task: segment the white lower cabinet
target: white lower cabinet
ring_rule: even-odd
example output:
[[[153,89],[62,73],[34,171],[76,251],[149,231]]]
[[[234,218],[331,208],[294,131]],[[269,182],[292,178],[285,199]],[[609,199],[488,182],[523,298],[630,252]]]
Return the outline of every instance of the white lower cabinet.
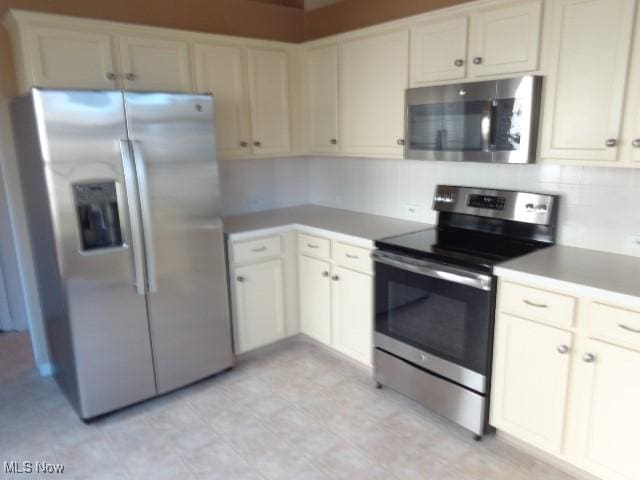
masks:
[[[283,267],[281,258],[268,261],[236,267],[233,271],[234,315],[236,332],[236,353],[241,353],[271,343],[284,337],[285,333],[285,321],[283,287]]]
[[[496,334],[495,359],[493,370],[495,392],[492,419],[494,425],[549,452],[559,453],[561,449],[566,400],[568,387],[572,333],[529,320],[501,313]]]
[[[265,237],[257,231],[247,239],[230,241],[228,246],[232,295],[232,310],[234,325],[235,353],[244,353],[300,332],[363,364],[371,366],[373,343],[373,264],[369,249],[335,240],[328,235],[324,237],[289,230],[285,233]]]
[[[638,434],[640,427],[640,352],[620,347],[596,340],[586,340],[577,368],[579,394],[576,403],[575,455],[577,461],[583,465],[585,469],[603,478],[619,480],[640,479],[640,461],[638,457]]]
[[[494,353],[491,422],[497,429],[556,456],[582,470],[606,480],[640,480],[640,466],[637,435],[640,430],[640,341],[636,322],[640,322],[640,298],[630,306],[610,305],[602,300],[576,295],[575,321],[568,324],[548,307],[548,302],[540,303],[540,309],[548,311],[547,315],[538,314],[535,319],[504,313],[513,309],[513,298],[504,298],[508,294],[513,297],[513,284],[501,279],[498,301]],[[567,296],[567,292],[554,292]],[[533,289],[520,285],[521,289]]]
[[[300,326],[301,332],[327,345],[331,345],[331,264],[327,261],[321,260],[300,254],[298,258],[299,284],[299,298]]]
[[[345,354],[367,365],[371,365],[372,361],[373,327],[373,276],[340,267],[335,267],[332,279],[332,343],[333,347]]]

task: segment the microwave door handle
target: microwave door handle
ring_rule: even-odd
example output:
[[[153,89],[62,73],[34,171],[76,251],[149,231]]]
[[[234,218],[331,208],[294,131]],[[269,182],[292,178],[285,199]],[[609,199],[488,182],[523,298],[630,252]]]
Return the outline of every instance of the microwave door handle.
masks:
[[[491,276],[463,271],[450,267],[410,258],[402,256],[378,251],[374,251],[372,256],[375,261],[397,268],[419,274],[475,288],[486,291],[491,290]]]
[[[481,123],[481,131],[482,147],[482,151],[487,152],[491,152],[491,133],[494,127],[493,124],[494,120],[492,103],[493,105],[493,100],[484,103],[482,112]]]
[[[140,228],[140,213],[138,205],[139,194],[135,177],[135,173],[129,140],[120,140],[120,148],[124,180],[125,184],[129,225],[131,241],[132,255],[134,275],[134,286],[138,295],[145,295],[144,267],[143,263],[142,240],[142,236]]]
[[[154,247],[150,210],[150,203],[146,170],[144,159],[140,142],[136,140],[131,141],[133,150],[133,154],[140,195],[139,196],[143,236],[144,240],[147,275],[148,290],[151,294],[157,291],[157,286]]]

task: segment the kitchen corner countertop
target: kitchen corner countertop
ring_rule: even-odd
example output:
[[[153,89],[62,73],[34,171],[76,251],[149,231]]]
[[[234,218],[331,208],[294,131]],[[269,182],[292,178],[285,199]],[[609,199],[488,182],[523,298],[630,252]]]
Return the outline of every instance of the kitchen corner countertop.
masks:
[[[242,233],[260,230],[270,230],[280,227],[301,226],[338,233],[350,237],[371,241],[397,235],[403,234],[434,227],[430,224],[405,220],[394,218],[309,204],[297,206],[223,217],[224,231],[227,235],[235,237]]]
[[[561,289],[577,285],[590,289],[591,293],[606,292],[640,299],[640,257],[630,256],[572,247],[556,245],[506,262],[495,268],[496,275],[514,280],[541,282],[550,288],[557,287]]]

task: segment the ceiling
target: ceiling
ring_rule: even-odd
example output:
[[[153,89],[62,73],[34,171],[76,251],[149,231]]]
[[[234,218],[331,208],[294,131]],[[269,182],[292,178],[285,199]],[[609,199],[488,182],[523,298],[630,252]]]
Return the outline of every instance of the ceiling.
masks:
[[[312,10],[340,2],[341,0],[253,0],[261,3],[265,3],[277,5],[281,5],[287,7],[308,10]]]

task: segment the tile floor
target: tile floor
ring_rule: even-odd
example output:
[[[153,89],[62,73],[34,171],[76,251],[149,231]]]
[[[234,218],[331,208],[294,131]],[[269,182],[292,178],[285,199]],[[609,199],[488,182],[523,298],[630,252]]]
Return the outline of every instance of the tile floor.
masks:
[[[300,341],[289,342],[275,350],[244,360],[233,370],[188,388],[125,410],[89,424],[80,422],[51,378],[40,378],[22,352],[29,342],[0,334],[1,363],[0,386],[0,460],[38,460],[65,464],[65,475],[52,477],[92,479],[193,479],[258,480],[300,479],[391,480],[523,480],[527,479],[568,480],[574,478],[489,436],[479,443],[473,441],[470,434],[388,389],[376,390],[366,372],[312,344]],[[13,348],[14,366],[7,354],[6,343],[23,346]]]

